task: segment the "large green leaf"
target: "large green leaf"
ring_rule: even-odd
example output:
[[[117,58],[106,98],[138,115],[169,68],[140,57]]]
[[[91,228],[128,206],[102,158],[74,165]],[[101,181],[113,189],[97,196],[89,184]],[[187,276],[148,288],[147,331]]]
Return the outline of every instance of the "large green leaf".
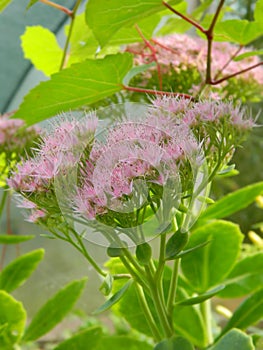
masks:
[[[26,322],[26,312],[21,302],[19,302],[6,292],[1,290],[0,293],[0,350],[9,350],[13,349],[12,345],[19,341],[23,334]]]
[[[48,76],[59,71],[59,69],[63,54],[63,50],[61,48],[58,44],[55,35],[49,30],[41,26],[32,26],[26,27],[26,31],[21,37],[22,47],[24,54],[25,58],[29,59],[35,67],[36,69],[40,70]]]
[[[147,343],[147,342],[142,340],[142,341],[130,337],[124,336],[104,336],[106,337],[102,337],[101,341],[97,349],[95,350],[107,350],[111,349],[118,350],[148,350],[152,350],[152,346]]]
[[[194,350],[194,349],[191,343],[188,342],[185,338],[179,337],[174,337],[172,338],[163,340],[158,344],[155,346],[154,350]]]
[[[97,346],[100,341],[102,335],[102,331],[101,327],[96,326],[96,327],[89,328],[82,331],[77,334],[74,335],[70,338],[64,341],[54,348],[54,350],[98,350]]]
[[[253,292],[258,289],[263,285],[263,252],[247,257],[237,262],[237,263],[224,282],[226,286],[224,290],[220,292],[219,297],[228,298],[235,298],[240,297]]]
[[[27,329],[23,338],[26,341],[34,340],[40,337],[45,334],[61,321],[72,308],[79,297],[84,288],[87,279],[81,279],[70,283],[60,290],[50,299],[42,307],[33,318]]]
[[[16,244],[30,240],[34,238],[36,236],[32,235],[16,235],[0,234],[0,244]]]
[[[203,293],[219,283],[221,283],[233,267],[241,248],[241,244],[243,237],[237,225],[232,223],[220,220],[218,220],[196,229],[191,236],[187,248],[191,248],[200,244],[203,242],[210,241],[209,244],[200,249],[196,250],[182,258],[182,269],[185,276],[198,293]]]
[[[1,12],[10,4],[12,0],[1,0],[0,3],[0,12]]]
[[[109,55],[103,59],[93,60],[89,60],[73,65],[69,68],[65,69],[58,73],[52,75],[50,81],[42,82],[39,85],[29,92],[13,117],[23,119],[29,124],[34,124],[44,119],[62,112],[74,109],[90,104],[115,93],[122,89],[122,81],[125,76],[132,66],[132,56],[128,53],[123,54]]]
[[[259,182],[245,187],[227,195],[222,198],[214,204],[211,205],[200,217],[199,222],[202,222],[203,220],[218,219],[224,218],[229,216],[234,213],[246,207],[254,201],[256,197],[260,195],[263,191],[263,182]]]
[[[223,328],[222,334],[226,333],[229,329],[234,328],[246,329],[246,328],[262,319],[263,315],[263,288],[250,296],[236,309],[231,318],[228,322],[224,329]]]
[[[211,350],[253,350],[255,349],[251,337],[237,329],[233,329],[230,331],[221,338],[215,345],[208,349]]]
[[[23,255],[13,261],[3,269],[0,273],[0,289],[10,292],[14,290],[20,286],[26,281],[36,268],[41,260],[43,259],[44,253],[44,249],[40,249],[33,251]]]
[[[165,8],[161,0],[123,0],[120,4],[120,0],[113,0],[109,1],[105,0],[89,0],[86,7],[86,20],[90,28],[93,30],[94,34],[101,46],[104,46],[115,33],[123,27],[125,27],[133,25],[144,18],[155,13],[165,9]],[[181,0],[173,0],[168,2],[171,4],[177,4],[181,2]]]

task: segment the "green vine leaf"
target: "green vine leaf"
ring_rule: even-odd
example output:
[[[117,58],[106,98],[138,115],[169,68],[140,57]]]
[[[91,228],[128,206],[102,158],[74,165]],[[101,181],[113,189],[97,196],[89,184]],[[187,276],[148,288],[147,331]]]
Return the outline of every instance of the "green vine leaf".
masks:
[[[133,25],[144,17],[144,18],[155,13],[165,9],[161,0],[123,0],[120,4],[120,0],[111,0],[110,2],[106,0],[91,0],[87,3],[86,10],[86,19],[87,23],[92,30],[94,34],[101,46],[105,45],[115,33],[123,27]],[[168,2],[172,5],[180,3],[182,0],[173,0]]]
[[[35,67],[37,69],[42,71],[45,75],[49,76],[54,73],[56,73],[59,69],[63,54],[63,50],[61,48],[58,44],[55,35],[49,30],[40,26],[32,26],[26,27],[26,31],[21,37],[22,47],[24,54],[25,58],[29,59]]]
[[[117,92],[122,89],[122,81],[125,76],[132,66],[132,57],[129,53],[119,54],[106,56],[104,59],[94,60],[89,60],[73,65],[69,68],[65,69],[58,73],[52,75],[50,81],[42,82],[36,87],[30,91],[13,117],[23,119],[30,125],[41,121],[46,118],[53,116],[59,113],[85,106],[100,100]]]
[[[12,0],[1,0],[0,5],[0,13],[10,4]]]

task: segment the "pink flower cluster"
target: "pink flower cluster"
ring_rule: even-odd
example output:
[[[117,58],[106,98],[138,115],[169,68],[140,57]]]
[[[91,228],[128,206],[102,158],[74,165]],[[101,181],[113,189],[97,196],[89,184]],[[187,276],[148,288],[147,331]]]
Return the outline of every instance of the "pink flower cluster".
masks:
[[[52,132],[44,135],[35,156],[30,158],[19,164],[8,181],[8,185],[28,200],[25,206],[31,210],[30,221],[43,220],[44,215],[52,214],[52,210],[58,206],[55,190],[55,179],[78,166],[77,178],[72,187],[69,202],[75,214],[90,220],[106,217],[110,218],[114,215],[129,202],[138,205],[149,205],[149,200],[156,209],[162,199],[162,192],[171,179],[175,185],[180,182],[180,191],[187,193],[191,190],[193,175],[192,165],[199,167],[206,160],[202,154],[201,149],[209,143],[215,148],[221,137],[221,150],[223,147],[226,155],[237,143],[237,135],[246,133],[253,125],[251,119],[246,119],[243,110],[228,103],[209,101],[192,102],[181,98],[161,97],[152,101],[144,115],[133,118],[127,116],[100,131],[98,121],[95,115],[90,115],[80,121],[74,120],[69,121],[65,120],[56,126]],[[222,143],[224,137],[229,140]],[[175,192],[179,188],[174,186]],[[206,157],[211,155],[204,153]],[[127,220],[124,214],[123,220]]]
[[[185,75],[181,73],[194,70],[199,76],[199,82],[203,81],[206,71],[207,45],[206,41],[198,37],[194,37],[184,34],[175,34],[152,39],[152,45],[155,51],[155,55],[142,43],[129,45],[126,50],[135,54],[135,64],[142,65],[154,61],[154,55],[161,69],[161,72],[166,81],[170,81],[170,86],[176,91],[181,91],[180,86],[185,84]],[[259,58],[255,56],[248,57],[239,61],[230,60],[238,51],[238,55],[251,51],[245,48],[240,49],[236,46],[229,43],[219,42],[214,42],[212,49],[212,78],[216,79],[233,74],[237,72],[259,63]],[[234,78],[241,82],[245,82],[250,85],[250,90],[256,88],[262,95],[263,73],[263,67],[258,67]],[[245,91],[238,92],[236,88],[232,87],[229,81],[225,81],[213,88],[222,96],[234,97],[241,98]],[[153,83],[151,79],[156,71],[156,67],[153,67],[146,72],[142,74],[141,85],[149,87],[149,82]],[[201,89],[199,83],[194,86],[190,79],[188,88],[189,92],[197,92]],[[242,84],[242,90],[246,90],[246,85]],[[175,73],[177,78],[173,81]],[[234,88],[236,91],[229,91]],[[180,73],[182,78],[180,82]]]

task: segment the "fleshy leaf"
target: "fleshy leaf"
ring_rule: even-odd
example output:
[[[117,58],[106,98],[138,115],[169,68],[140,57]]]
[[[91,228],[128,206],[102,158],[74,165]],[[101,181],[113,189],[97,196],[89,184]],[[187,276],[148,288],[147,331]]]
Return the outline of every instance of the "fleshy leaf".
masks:
[[[103,47],[115,33],[123,27],[131,26],[138,22],[143,16],[144,18],[157,12],[164,10],[165,8],[161,0],[123,0],[120,4],[120,0],[111,0],[110,2],[106,0],[89,0],[86,7],[86,20],[100,44]],[[181,0],[173,0],[168,2],[171,4],[177,4],[181,2]]]
[[[263,191],[263,182],[259,182],[254,184],[247,186],[225,196],[219,200],[214,204],[213,204],[208,208],[206,210],[199,218],[198,223],[202,222],[203,220],[218,219],[225,218],[242,209],[245,208],[253,202],[257,196],[259,196]]]
[[[26,281],[36,268],[42,259],[44,255],[44,249],[40,249],[28,253],[21,256],[15,259],[0,272],[0,289],[10,292],[14,290],[20,286]]]
[[[127,292],[133,281],[131,280],[129,280],[123,287],[110,298],[101,306],[95,310],[93,314],[96,315],[105,311],[109,309],[121,299],[126,292]]]
[[[219,294],[219,297],[226,298],[235,298],[240,297],[253,292],[258,289],[263,285],[263,253],[258,253],[251,256],[248,256],[237,262],[233,269],[227,277],[227,278],[224,282],[226,286],[224,290]]]
[[[0,234],[0,244],[16,244],[21,243],[32,239],[36,236],[32,235],[16,235]]]
[[[194,251],[190,254],[182,258],[182,269],[184,275],[197,292],[202,293],[206,292],[211,288],[222,282],[233,267],[236,260],[240,252],[243,236],[240,231],[238,225],[225,221],[219,220],[202,226],[193,231],[186,249],[191,248],[206,241],[210,241],[209,244],[202,248]]]
[[[29,59],[35,67],[36,69],[41,70],[44,74],[48,76],[59,71],[59,69],[63,54],[63,50],[61,48],[58,44],[55,35],[49,30],[41,26],[32,26],[26,27],[26,31],[21,37],[22,47],[24,54],[25,58]]]
[[[129,53],[119,54],[106,56],[104,59],[92,60],[88,60],[71,66],[51,76],[50,80],[45,82],[41,82],[38,86],[31,90],[20,106],[14,117],[24,119],[29,124],[33,124],[41,121],[46,118],[50,117],[62,112],[82,107],[100,100],[117,92],[122,89],[122,80],[132,66],[132,57]]]
[[[235,311],[225,327],[222,332],[223,335],[225,333],[232,328],[236,328],[245,329],[251,325],[259,321],[263,316],[263,288],[250,296],[244,301],[241,304]]]
[[[102,331],[101,327],[93,327],[84,330],[74,335],[70,338],[64,341],[54,348],[54,350],[87,350],[87,345],[89,350],[97,350],[97,346],[100,341],[100,339],[102,335]]]
[[[19,302],[6,292],[0,289],[0,350],[9,350],[13,349],[12,343],[13,345],[20,340],[25,328],[26,320],[26,312],[21,302]]]
[[[191,343],[187,342],[189,341],[182,337],[171,337],[173,338],[163,340],[154,347],[154,350],[194,350],[194,349]]]
[[[95,350],[107,350],[111,349],[118,350],[148,350],[152,350],[152,346],[147,343],[146,341],[140,340],[135,339],[130,337],[119,335],[121,336],[106,336],[102,337],[101,341],[97,349]]]
[[[23,338],[23,340],[27,341],[31,341],[37,339],[48,332],[58,324],[68,313],[72,308],[76,302],[84,288],[86,282],[86,278],[80,280],[74,281],[70,283],[63,288],[58,291],[53,297],[46,302],[33,318],[27,329]]]
[[[141,265],[146,265],[148,264],[150,260],[152,255],[152,251],[151,246],[147,243],[142,243],[144,244],[139,244],[136,248],[136,255],[137,259]]]
[[[233,329],[230,331],[221,338],[215,345],[208,349],[211,350],[241,350],[255,350],[251,337],[237,329]]]

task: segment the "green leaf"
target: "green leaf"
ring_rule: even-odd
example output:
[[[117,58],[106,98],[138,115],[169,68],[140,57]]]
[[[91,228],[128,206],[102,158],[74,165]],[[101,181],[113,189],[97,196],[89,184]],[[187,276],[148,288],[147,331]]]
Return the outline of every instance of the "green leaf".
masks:
[[[118,350],[143,350],[152,350],[152,346],[147,343],[148,342],[138,340],[130,337],[124,336],[106,336],[102,337],[101,341],[97,349],[95,350],[107,350],[111,349]]]
[[[0,13],[10,4],[12,0],[1,0],[0,3]]]
[[[224,282],[226,286],[224,290],[219,294],[219,297],[226,298],[235,298],[240,297],[253,292],[258,289],[263,285],[263,253],[258,253],[247,257],[237,262],[233,269],[227,277],[227,278]]]
[[[93,314],[96,315],[105,311],[109,309],[120,300],[130,287],[133,281],[131,280],[129,280],[123,287],[110,298],[101,306],[94,311]]]
[[[136,248],[136,255],[137,259],[141,265],[146,265],[148,264],[150,260],[152,255],[152,251],[151,246],[147,243],[142,243],[144,244],[139,244]]]
[[[194,350],[194,349],[191,343],[187,342],[189,341],[182,337],[171,337],[173,338],[163,340],[154,347],[154,350]]]
[[[28,9],[38,2],[40,0],[30,0],[30,1],[27,6],[27,10]]]
[[[172,260],[176,258],[176,257],[182,250],[186,245],[188,241],[189,237],[189,235],[187,232],[183,232],[177,231],[172,235],[168,241],[166,246],[165,259],[168,260]]]
[[[86,282],[86,278],[80,280],[74,281],[70,283],[63,288],[58,291],[53,297],[46,302],[33,318],[27,329],[23,338],[23,340],[28,341],[36,340],[37,339],[48,332],[61,321],[72,308],[76,302],[84,288]]]
[[[138,74],[142,73],[146,71],[150,68],[156,66],[156,64],[155,62],[151,62],[153,63],[137,66],[133,67],[127,74],[124,78],[123,80],[123,84],[125,85],[129,85],[130,80]]]
[[[260,195],[263,191],[263,182],[259,182],[245,187],[227,195],[222,198],[214,204],[209,207],[199,218],[198,223],[204,221],[204,220],[219,219],[227,217],[240,210],[247,207],[249,205],[254,202],[255,198]]]
[[[129,53],[119,54],[106,56],[104,59],[92,60],[87,60],[81,63],[75,64],[52,76],[50,81],[42,82],[36,87],[30,91],[14,116],[16,118],[22,118],[29,124],[33,124],[39,122],[44,119],[62,112],[74,109],[96,102],[121,90],[123,78],[132,67],[132,57]]]
[[[104,280],[101,286],[100,287],[100,291],[106,296],[107,296],[111,293],[113,284],[113,276],[111,274],[107,274],[107,275]]]
[[[184,300],[182,300],[176,303],[178,305],[184,305],[184,306],[188,305],[192,305],[199,304],[204,301],[211,298],[217,294],[225,288],[225,285],[221,285],[203,294],[199,295],[196,297],[189,298]]]
[[[244,53],[239,55],[234,58],[234,61],[239,61],[249,57],[259,55],[263,55],[263,50],[258,50],[256,51],[252,51]]]
[[[32,235],[16,235],[0,234],[0,244],[16,244],[21,243],[32,239],[36,236]]]
[[[64,341],[54,348],[54,350],[87,350],[87,346],[88,346],[88,350],[98,350],[97,346],[100,341],[102,335],[102,331],[101,327],[96,326],[96,327],[89,328],[82,331],[74,335],[70,338]]]
[[[256,22],[262,25],[263,6],[263,0],[257,0],[255,6],[254,14],[254,18]]]
[[[211,350],[255,350],[251,337],[237,329],[233,329],[230,331],[219,340],[215,345],[208,349]]]
[[[222,334],[225,334],[229,329],[234,328],[246,329],[248,327],[259,321],[263,316],[263,288],[250,296],[236,309],[231,318],[228,322],[224,329],[223,328]]]
[[[20,340],[24,331],[25,326],[26,322],[26,312],[21,302],[19,302],[6,292],[4,291],[0,291],[0,350],[9,350],[13,349],[12,344],[14,344]]]
[[[29,59],[35,67],[36,69],[41,70],[44,74],[48,76],[59,71],[60,64],[62,60],[63,52],[61,48],[58,44],[55,35],[49,30],[41,26],[32,26],[26,27],[26,31],[21,37],[22,47],[24,54],[25,58]]]
[[[246,20],[232,19],[224,21],[218,23],[215,28],[215,35],[214,40],[219,41],[231,41],[237,43],[241,45],[246,45],[259,37],[263,34],[262,28],[262,24],[255,22],[250,22]]]
[[[86,20],[89,26],[93,31],[94,34],[101,46],[104,46],[115,33],[123,27],[127,27],[133,25],[143,18],[165,9],[161,0],[123,0],[121,3],[117,0],[106,1],[108,0],[89,0],[86,7]],[[168,2],[171,4],[177,4],[181,2],[181,0],[173,0]]]
[[[238,226],[232,223],[218,220],[196,229],[191,235],[187,249],[194,247],[209,240],[211,242],[203,248],[196,250],[190,254],[182,258],[182,270],[190,285],[194,287],[197,292],[203,293],[222,282],[232,268],[239,254],[243,237]]]
[[[43,259],[44,255],[44,249],[39,249],[34,251],[33,251],[23,255],[13,261],[3,269],[0,273],[0,289],[10,292],[14,290],[20,286],[26,281],[36,268],[41,260]]]
[[[189,249],[184,250],[182,251],[176,255],[175,256],[167,257],[166,260],[172,260],[180,258],[189,254],[196,250],[201,248],[207,245],[208,243],[209,245],[209,241],[205,242],[204,242],[196,246]]]

